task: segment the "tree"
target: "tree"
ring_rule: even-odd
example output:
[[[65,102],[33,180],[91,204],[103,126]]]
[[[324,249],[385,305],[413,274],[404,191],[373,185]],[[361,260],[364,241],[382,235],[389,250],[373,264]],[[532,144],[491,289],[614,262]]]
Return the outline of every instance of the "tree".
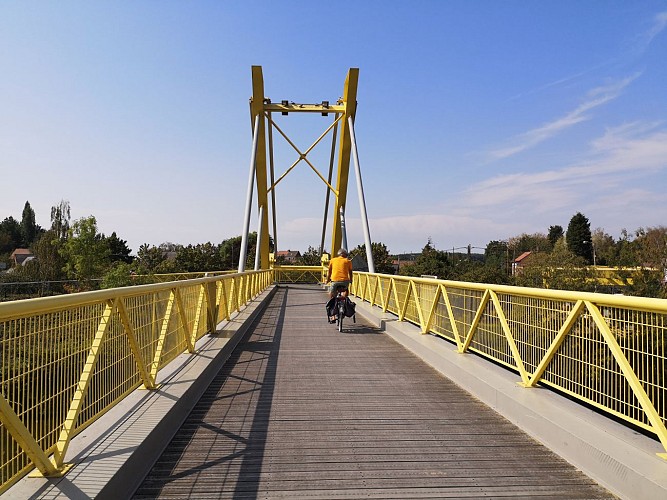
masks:
[[[662,226],[644,228],[640,227],[636,232],[636,239],[639,264],[643,267],[648,267],[665,272],[664,271],[667,266],[667,227]]]
[[[616,244],[615,260],[614,260],[613,265],[621,267],[635,267],[639,265],[639,258],[637,249],[638,245],[631,237],[627,230],[623,229],[620,237]]]
[[[133,260],[130,254],[131,254],[131,249],[127,245],[127,241],[117,237],[116,232],[112,232],[111,236],[107,237],[103,235],[103,239],[108,247],[110,260],[112,262],[120,261],[130,264]]]
[[[522,235],[510,238],[508,243],[509,253],[514,258],[522,253],[529,251],[532,252],[549,251],[553,248],[547,236],[541,233],[528,234],[524,233]]]
[[[310,266],[317,266],[321,265],[321,257],[319,251],[319,249],[311,246],[309,246],[307,251],[300,256],[299,261],[299,265]]]
[[[371,242],[371,250],[376,273],[387,274],[394,274],[395,270],[391,256],[385,244],[378,242]],[[351,252],[351,256],[358,255],[367,261],[366,250],[365,245],[359,245]]]
[[[530,265],[526,266],[515,278],[516,285],[529,287],[585,291],[594,291],[596,283],[586,265],[585,259],[576,255],[568,249],[565,241],[562,239],[557,242],[555,247],[551,253],[538,253],[531,257]]]
[[[509,275],[509,250],[507,242],[494,240],[488,243],[485,249],[484,260],[486,268],[487,267],[501,270],[505,276]]]
[[[612,236],[604,232],[603,228],[596,228],[592,233],[592,241],[596,264],[604,266],[613,265],[617,259],[617,246]]]
[[[137,269],[140,274],[146,274],[157,273],[162,263],[167,259],[164,251],[154,246],[150,246],[146,243],[141,245],[137,253],[137,258],[135,262]]]
[[[62,240],[67,238],[70,225],[70,206],[69,201],[61,200],[59,204],[51,208],[51,229],[54,230],[58,237]]]
[[[564,236],[564,232],[563,227],[559,225],[551,226],[550,225],[547,237],[549,241],[552,249],[555,247],[557,242]]]
[[[237,269],[238,267],[241,249],[242,236],[237,236],[225,240],[219,245],[219,249],[222,259],[222,269]],[[253,269],[254,265],[256,248],[257,236],[257,232],[252,232],[248,234],[246,259],[246,269]],[[273,239],[269,236],[269,246],[271,252],[274,248]]]
[[[95,216],[89,216],[75,221],[69,230],[67,239],[61,249],[61,254],[66,259],[65,270],[69,277],[81,280],[89,280],[102,277],[109,263],[109,249],[102,237],[97,231],[97,225]]]
[[[139,276],[135,273],[132,265],[121,261],[115,261],[103,277],[100,287],[104,289],[138,285],[145,284],[151,280],[143,276]]]
[[[51,281],[63,279],[67,276],[64,271],[65,261],[59,250],[62,244],[62,242],[54,230],[49,230],[42,235],[33,246],[33,250],[39,270],[39,276],[42,281]]]
[[[430,238],[429,238],[426,245],[423,248],[421,254],[419,254],[414,264],[408,265],[401,269],[400,275],[415,276],[424,276],[422,275],[436,276],[441,279],[447,279],[450,274],[451,265],[447,256],[446,252],[435,249]]]
[[[23,246],[27,248],[36,240],[37,234],[37,227],[35,219],[35,213],[27,200],[22,213],[22,218],[20,226]]]
[[[203,244],[189,245],[178,251],[175,262],[176,268],[179,272],[194,272],[217,271],[222,269],[222,261],[218,247],[209,242]]]
[[[584,258],[585,262],[589,264],[593,263],[592,241],[592,237],[589,220],[578,211],[571,219],[567,229],[566,238],[567,248],[576,255]]]
[[[0,224],[0,254],[8,254],[21,246],[22,237],[20,223],[10,216],[4,219]]]

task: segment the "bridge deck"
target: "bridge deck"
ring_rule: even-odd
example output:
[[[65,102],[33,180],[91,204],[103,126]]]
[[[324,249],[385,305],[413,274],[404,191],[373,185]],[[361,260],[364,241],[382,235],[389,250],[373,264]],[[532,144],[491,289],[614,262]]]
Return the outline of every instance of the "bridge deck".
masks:
[[[281,288],[207,391],[137,492],[136,498],[361,498],[440,498],[541,496],[567,498],[614,498],[608,492],[378,331],[359,320],[342,334],[324,320],[324,293],[306,286],[293,286]]]

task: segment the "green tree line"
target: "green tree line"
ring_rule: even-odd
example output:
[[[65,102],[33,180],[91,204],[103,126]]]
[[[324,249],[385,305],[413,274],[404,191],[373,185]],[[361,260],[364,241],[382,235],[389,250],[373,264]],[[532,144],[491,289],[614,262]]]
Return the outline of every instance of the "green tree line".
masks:
[[[427,275],[449,280],[590,291],[612,291],[599,287],[595,266],[607,266],[619,268],[616,275],[630,283],[620,291],[626,294],[654,297],[667,297],[665,282],[667,263],[667,227],[641,227],[632,234],[623,229],[619,238],[613,237],[600,228],[591,231],[589,219],[579,211],[571,218],[566,230],[560,225],[552,225],[543,233],[525,234],[488,242],[482,257],[475,254],[437,249],[429,238],[422,250],[407,264],[400,267],[399,274],[413,276]],[[144,278],[137,277],[163,273],[219,271],[237,269],[241,252],[241,236],[231,237],[220,242],[182,245],[166,242],[157,246],[142,244],[134,257],[126,241],[113,232],[108,236],[99,232],[96,219],[93,215],[72,221],[69,202],[62,200],[51,209],[51,225],[47,230],[35,223],[35,213],[29,202],[25,204],[20,222],[10,216],[0,222],[0,260],[10,265],[9,256],[15,248],[29,248],[36,258],[25,265],[16,267],[11,274],[0,275],[0,281],[26,281],[49,282],[72,280],[77,284],[65,284],[62,291],[82,290],[141,283]],[[396,259],[384,243],[373,242],[371,246],[376,272],[391,274],[396,271]],[[309,246],[296,263],[302,265],[319,265],[321,256],[317,247]],[[248,238],[246,268],[253,268],[257,233],[251,233]],[[531,252],[530,263],[517,272],[512,272],[512,262],[524,252]],[[351,257],[366,261],[366,248],[361,244],[350,252]]]

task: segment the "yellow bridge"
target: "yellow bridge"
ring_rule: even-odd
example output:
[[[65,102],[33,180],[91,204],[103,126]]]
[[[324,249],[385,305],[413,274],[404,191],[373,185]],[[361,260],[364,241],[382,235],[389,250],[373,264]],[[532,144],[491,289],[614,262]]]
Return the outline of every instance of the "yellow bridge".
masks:
[[[667,300],[390,276],[370,272],[356,272],[350,289],[357,303],[356,323],[349,319],[342,334],[326,322],[325,267],[274,266],[269,251],[269,232],[270,194],[296,164],[305,160],[334,196],[331,249],[347,247],[344,218],[350,159],[354,161],[362,213],[364,204],[354,130],[357,72],[350,69],[341,102],[306,105],[266,100],[259,66],[253,68],[253,146],[244,232],[248,236],[252,198],[257,200],[259,224],[255,270],[246,270],[243,254],[237,272],[190,276],[161,283],[0,304],[1,377],[0,382],[0,492],[10,498],[186,498],[456,498],[476,496],[551,496],[565,498],[667,498]],[[326,179],[295,145],[299,159],[276,181],[273,174],[271,113],[314,112],[333,115],[333,125],[318,139],[339,129],[337,180],[332,182],[334,153]],[[369,257],[370,229],[364,227]]]

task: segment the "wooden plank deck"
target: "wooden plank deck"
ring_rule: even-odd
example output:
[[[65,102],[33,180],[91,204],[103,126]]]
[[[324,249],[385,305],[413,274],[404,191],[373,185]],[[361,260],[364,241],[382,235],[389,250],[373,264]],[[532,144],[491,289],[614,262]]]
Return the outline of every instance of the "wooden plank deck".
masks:
[[[325,321],[325,293],[314,287],[294,285],[280,288],[269,305],[229,360],[140,487],[135,498],[401,498],[549,497],[554,498],[615,498],[608,492],[375,329],[359,321],[340,333]]]

